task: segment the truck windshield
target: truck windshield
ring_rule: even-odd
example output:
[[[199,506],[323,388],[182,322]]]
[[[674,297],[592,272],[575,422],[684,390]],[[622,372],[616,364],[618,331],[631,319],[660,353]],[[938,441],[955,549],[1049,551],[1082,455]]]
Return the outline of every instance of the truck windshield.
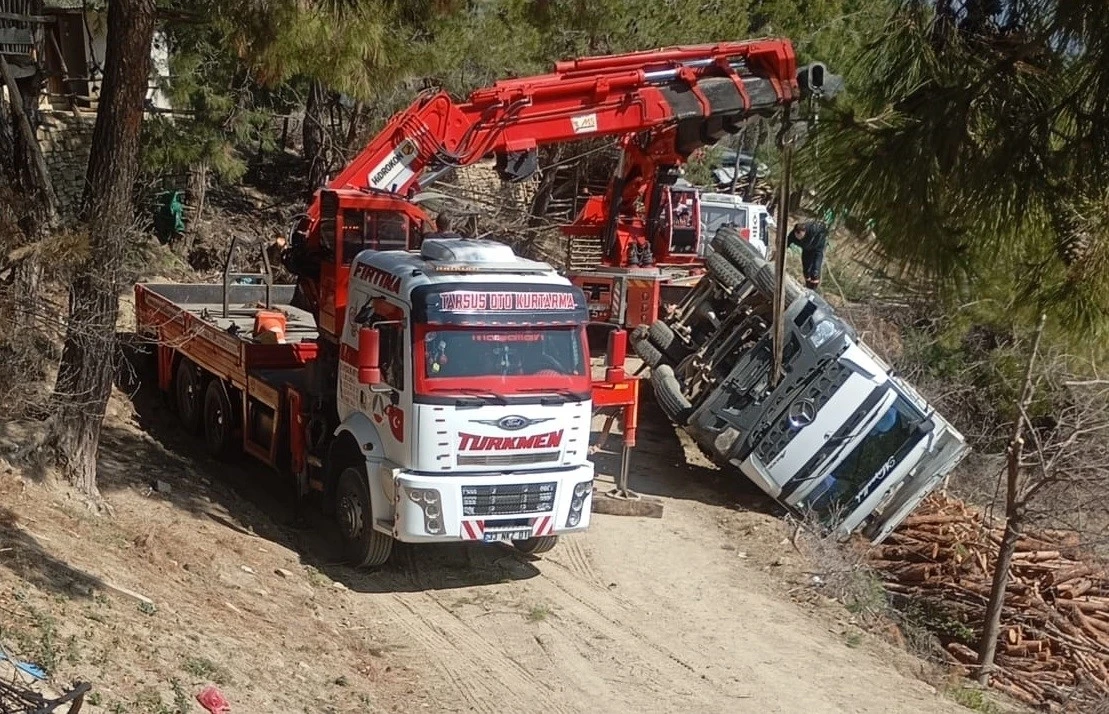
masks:
[[[416,329],[417,391],[429,393],[482,389],[499,395],[567,391],[580,394],[589,392],[591,382],[583,329],[579,326],[551,327],[448,327],[423,324]]]
[[[909,451],[924,437],[926,430],[921,428],[925,417],[904,399],[898,398],[879,419],[864,438],[822,482],[818,484],[806,498],[807,505],[828,521],[839,521],[882,485]]]
[[[702,228],[702,234],[707,239],[711,239],[719,228],[729,224],[733,225],[740,229],[747,228],[747,212],[746,208],[713,206],[702,203],[700,209]]]

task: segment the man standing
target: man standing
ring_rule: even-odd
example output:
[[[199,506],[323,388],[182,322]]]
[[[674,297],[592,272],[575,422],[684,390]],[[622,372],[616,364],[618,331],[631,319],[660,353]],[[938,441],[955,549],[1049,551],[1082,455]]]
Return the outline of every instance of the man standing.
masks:
[[[802,249],[802,264],[806,289],[817,289],[820,283],[828,233],[827,225],[821,221],[815,220],[796,224],[790,233],[787,241],[788,245],[796,245]]]

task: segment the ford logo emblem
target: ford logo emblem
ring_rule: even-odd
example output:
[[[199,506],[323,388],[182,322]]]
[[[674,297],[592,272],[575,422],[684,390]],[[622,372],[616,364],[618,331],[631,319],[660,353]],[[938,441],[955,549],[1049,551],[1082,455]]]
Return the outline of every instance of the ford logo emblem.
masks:
[[[501,429],[513,431],[522,429],[529,425],[529,420],[521,416],[507,416],[500,419],[497,424]]]
[[[553,417],[540,418],[534,419],[518,415],[510,415],[494,420],[471,420],[472,422],[497,427],[503,430],[512,431],[517,431],[536,424],[552,420]]]

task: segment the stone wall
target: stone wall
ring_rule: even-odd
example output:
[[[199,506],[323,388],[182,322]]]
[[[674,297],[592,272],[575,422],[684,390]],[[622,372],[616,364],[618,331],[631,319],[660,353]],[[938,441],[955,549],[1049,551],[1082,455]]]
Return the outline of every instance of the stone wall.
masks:
[[[84,189],[86,169],[90,152],[95,118],[95,112],[82,112],[76,115],[71,112],[55,111],[42,113],[38,137],[59,203],[59,211],[63,219],[69,221],[74,218]]]

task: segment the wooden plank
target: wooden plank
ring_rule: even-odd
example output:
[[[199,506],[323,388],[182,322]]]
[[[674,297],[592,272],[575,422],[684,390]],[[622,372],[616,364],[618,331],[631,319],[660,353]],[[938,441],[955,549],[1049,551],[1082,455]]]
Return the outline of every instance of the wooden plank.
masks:
[[[34,39],[32,31],[20,28],[0,27],[0,44],[9,44],[34,46]]]
[[[51,24],[55,22],[55,18],[51,16],[31,15],[26,15],[0,11],[0,20],[8,20],[30,24]]]

